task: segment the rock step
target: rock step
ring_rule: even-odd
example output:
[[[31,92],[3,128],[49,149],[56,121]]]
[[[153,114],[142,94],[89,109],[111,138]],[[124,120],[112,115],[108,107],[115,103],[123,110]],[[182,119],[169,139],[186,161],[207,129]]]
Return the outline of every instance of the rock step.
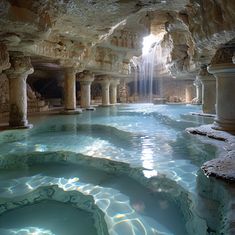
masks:
[[[168,235],[173,234],[161,224],[149,217],[138,214],[135,209],[131,206],[129,198],[115,189],[100,186],[82,182],[77,178],[70,178],[70,179],[50,177],[46,176],[35,175],[31,177],[23,177],[23,178],[1,181],[0,188],[9,188],[14,192],[6,191],[0,191],[0,198],[4,198],[8,201],[21,197],[25,195],[27,198],[31,198],[30,194],[43,187],[50,187],[52,188],[56,186],[63,190],[65,201],[67,200],[66,192],[68,194],[72,191],[77,191],[85,195],[93,197],[95,203],[101,211],[103,211],[105,215],[105,221],[110,235],[125,234],[132,234],[133,228],[135,228],[135,234],[138,235],[144,234],[149,235],[158,235],[163,234]],[[59,197],[64,197],[60,193]],[[52,196],[57,198],[57,195]]]

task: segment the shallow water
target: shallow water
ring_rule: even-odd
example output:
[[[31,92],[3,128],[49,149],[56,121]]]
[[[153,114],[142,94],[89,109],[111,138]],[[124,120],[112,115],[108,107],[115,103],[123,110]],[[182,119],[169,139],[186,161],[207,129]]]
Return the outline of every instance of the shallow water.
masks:
[[[85,112],[80,115],[73,115],[69,116],[59,115],[42,116],[31,120],[34,125],[34,129],[23,131],[11,131],[0,134],[0,140],[1,158],[11,154],[21,154],[36,152],[47,152],[65,151],[82,154],[86,156],[109,159],[129,163],[131,167],[142,167],[146,178],[164,174],[169,179],[178,184],[191,194],[195,193],[197,171],[203,162],[217,156],[217,148],[212,144],[217,142],[211,140],[210,144],[201,142],[200,138],[186,133],[184,128],[211,123],[213,119],[190,115],[189,112],[200,112],[200,106],[170,105],[163,105],[138,104],[134,105],[123,105],[106,108],[99,108],[93,112]],[[186,234],[182,217],[176,205],[165,198],[163,194],[149,191],[134,180],[121,175],[110,174],[99,170],[70,165],[62,169],[60,165],[50,165],[34,166],[26,170],[20,170],[2,171],[1,180],[4,182],[22,177],[32,177],[38,174],[49,177],[58,178],[63,177],[67,178],[77,177],[85,184],[91,184],[93,188],[97,185],[104,198],[106,193],[107,199],[113,193],[120,192],[122,196],[128,198],[127,202],[128,208],[136,213],[133,218],[128,220],[128,225],[110,221],[109,233],[114,234],[125,234],[123,231],[130,231],[126,234],[160,234],[155,231],[160,231],[166,234]],[[108,203],[113,203],[106,212],[109,218],[114,218],[125,204],[119,203],[115,204],[115,197]],[[151,227],[155,233],[150,233]]]
[[[16,232],[20,232],[20,230],[22,235],[24,230],[30,230],[30,228],[35,228],[37,232],[29,234],[39,234],[48,231],[49,234],[64,235],[85,235],[83,234],[92,235],[97,235],[95,228],[92,224],[94,223],[92,215],[85,212],[77,209],[65,204],[53,201],[43,201],[43,202],[36,204],[23,207],[6,213],[2,216],[0,216],[0,227],[5,229],[9,229]]]

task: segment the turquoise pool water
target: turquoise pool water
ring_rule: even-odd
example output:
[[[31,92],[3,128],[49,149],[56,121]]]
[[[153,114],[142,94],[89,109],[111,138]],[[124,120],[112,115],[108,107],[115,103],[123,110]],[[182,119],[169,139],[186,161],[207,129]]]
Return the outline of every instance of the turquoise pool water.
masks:
[[[215,146],[216,142],[212,140],[206,144],[201,137],[193,136],[185,132],[185,128],[203,124],[212,123],[213,119],[190,115],[190,112],[200,112],[200,106],[135,104],[103,108],[99,108],[93,112],[88,111],[81,114],[68,116],[58,115],[41,116],[31,120],[35,127],[30,130],[7,131],[0,133],[0,146],[1,152],[0,197],[11,201],[16,197],[30,197],[30,193],[43,186],[57,185],[65,191],[78,191],[93,198],[98,210],[102,210],[109,234],[180,234],[187,234],[189,225],[185,226],[192,218],[187,218],[188,204],[177,203],[179,192],[188,196],[193,202],[196,195],[196,182],[197,172],[202,163],[218,155],[218,150]],[[54,226],[45,226],[38,215],[43,213],[43,203],[37,205],[31,212],[27,212],[31,206],[26,203],[25,207],[12,210],[10,215],[5,212],[0,217],[0,228],[4,229],[5,234],[11,234],[11,229],[22,229],[32,227],[38,228],[45,232],[40,234],[52,234],[63,235]],[[71,212],[74,216],[67,215],[66,220],[70,220],[66,235],[85,234],[68,228],[76,227],[76,212]],[[2,222],[9,218],[16,218],[19,214],[32,214],[25,219],[28,223],[10,223]],[[63,206],[48,203],[48,208],[58,208],[50,211],[63,211]],[[26,229],[25,234],[32,234]],[[125,165],[118,165],[119,161]]]

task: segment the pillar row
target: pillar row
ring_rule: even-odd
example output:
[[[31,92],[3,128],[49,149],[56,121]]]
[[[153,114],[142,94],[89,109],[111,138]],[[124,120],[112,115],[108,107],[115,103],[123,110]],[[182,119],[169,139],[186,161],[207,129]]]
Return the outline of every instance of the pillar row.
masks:
[[[199,73],[198,78],[202,83],[202,107],[203,113],[214,114],[216,113],[215,107],[216,105],[216,80],[214,76],[212,74],[208,73],[207,68],[206,66],[202,66],[202,67]]]
[[[216,98],[217,110],[214,128],[231,132],[235,133],[235,64],[233,64],[233,59],[235,48],[235,44],[230,44],[218,49],[216,53],[211,62],[211,64],[208,68],[208,71],[213,74],[216,78],[216,82],[217,94]]]
[[[9,125],[12,127],[28,127],[27,112],[27,85],[26,81],[29,74],[33,74],[34,70],[31,64],[30,59],[29,57],[25,57],[17,54],[10,57],[10,61],[11,65],[10,69],[6,70],[6,74],[9,80]]]
[[[81,105],[80,103],[81,108],[85,108],[88,109],[90,108],[91,96],[91,84],[94,80],[94,75],[92,73],[88,71],[83,71],[85,72],[80,73],[78,77],[79,77],[79,81],[81,86]]]

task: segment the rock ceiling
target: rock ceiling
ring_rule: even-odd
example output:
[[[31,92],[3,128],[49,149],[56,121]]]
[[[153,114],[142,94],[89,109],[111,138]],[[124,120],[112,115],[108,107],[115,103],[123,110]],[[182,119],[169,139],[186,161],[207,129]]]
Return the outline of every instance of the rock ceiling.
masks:
[[[17,51],[31,57],[34,67],[54,69],[68,67],[75,67],[79,70],[88,69],[98,74],[110,74],[118,76],[126,76],[129,72],[129,61],[132,57],[141,55],[142,39],[151,32],[157,34],[162,31],[166,33],[161,44],[162,48],[167,52],[167,67],[173,76],[180,76],[195,72],[202,64],[208,64],[219,46],[235,38],[235,2],[230,0],[147,0],[134,1],[128,0],[35,0],[0,0],[0,40],[2,47],[6,46],[9,53]]]

